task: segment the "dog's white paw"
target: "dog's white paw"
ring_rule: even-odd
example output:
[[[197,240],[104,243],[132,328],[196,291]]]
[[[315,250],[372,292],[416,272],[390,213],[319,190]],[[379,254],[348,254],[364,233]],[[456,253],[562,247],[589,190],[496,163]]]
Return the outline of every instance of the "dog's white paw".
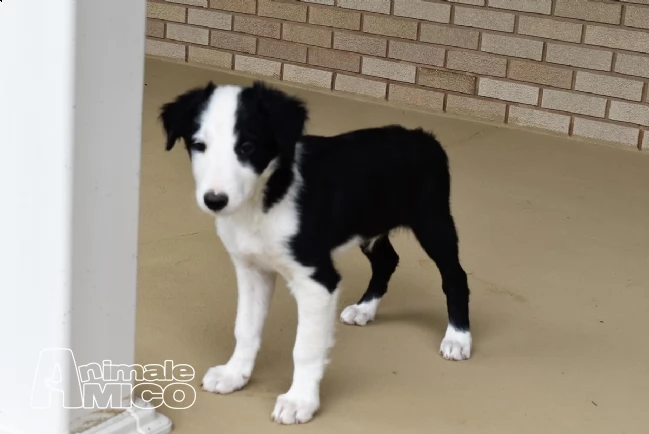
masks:
[[[296,424],[309,422],[313,417],[319,406],[319,399],[305,399],[286,393],[278,397],[273,411],[271,416],[274,421],[280,424]]]
[[[203,378],[202,385],[203,390],[214,393],[223,394],[231,393],[242,388],[247,384],[249,377],[237,370],[230,368],[226,365],[214,366],[208,370]]]
[[[471,356],[471,349],[472,339],[469,331],[459,331],[449,324],[444,338],[440,347],[440,352],[445,359],[450,360],[460,360],[469,359]]]
[[[340,316],[341,321],[346,324],[363,326],[374,320],[379,305],[380,299],[374,299],[370,301],[348,306],[342,312]]]

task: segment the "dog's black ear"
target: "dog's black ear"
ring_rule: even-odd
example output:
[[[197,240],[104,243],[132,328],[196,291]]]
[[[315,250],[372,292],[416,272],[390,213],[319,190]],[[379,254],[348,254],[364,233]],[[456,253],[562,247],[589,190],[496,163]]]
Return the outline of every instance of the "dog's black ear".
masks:
[[[302,101],[285,93],[267,86],[261,82],[255,82],[251,89],[256,105],[268,128],[269,134],[277,146],[278,158],[278,166],[266,183],[263,207],[266,212],[286,194],[293,180],[293,163],[295,156],[296,143],[302,138],[308,117],[307,109]]]
[[[169,151],[173,148],[178,139],[190,137],[196,127],[197,118],[201,112],[216,87],[214,83],[210,81],[207,86],[192,89],[180,95],[173,101],[165,104],[161,107],[159,116],[166,134],[166,150]]]
[[[295,146],[302,136],[304,132],[305,125],[308,120],[308,113],[304,102],[281,91],[266,86],[264,83],[258,81],[253,84],[253,89],[256,93],[260,104],[269,121],[273,134],[275,140],[278,146],[280,155],[280,164],[290,165],[294,157]]]

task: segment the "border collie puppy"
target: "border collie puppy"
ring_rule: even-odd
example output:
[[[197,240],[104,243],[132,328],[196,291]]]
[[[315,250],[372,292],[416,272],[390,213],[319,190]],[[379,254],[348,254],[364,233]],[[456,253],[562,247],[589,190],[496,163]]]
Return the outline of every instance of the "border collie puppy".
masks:
[[[297,302],[298,326],[293,354],[295,371],[289,391],[278,397],[271,417],[278,423],[289,424],[309,422],[320,406],[319,387],[333,342],[336,311],[341,278],[332,261],[332,254],[344,247],[358,244],[371,264],[372,276],[367,289],[359,302],[344,309],[339,319],[346,324],[364,325],[373,320],[399,259],[388,237],[395,228],[409,228],[440,271],[447,300],[449,323],[439,351],[449,361],[470,358],[469,293],[466,275],[458,259],[458,239],[450,207],[450,178],[446,153],[434,137],[420,129],[410,130],[397,126],[359,130],[329,138],[303,135],[308,113],[302,101],[256,81],[251,87],[217,86],[210,82],[207,86],[188,91],[162,107],[160,116],[166,135],[166,150],[170,150],[179,139],[185,141],[196,183],[196,199],[200,208],[215,217],[217,232],[232,259],[238,283],[238,304],[235,328],[236,347],[228,363],[208,369],[201,386],[207,391],[224,394],[243,388],[252,374],[277,274],[284,278]]]

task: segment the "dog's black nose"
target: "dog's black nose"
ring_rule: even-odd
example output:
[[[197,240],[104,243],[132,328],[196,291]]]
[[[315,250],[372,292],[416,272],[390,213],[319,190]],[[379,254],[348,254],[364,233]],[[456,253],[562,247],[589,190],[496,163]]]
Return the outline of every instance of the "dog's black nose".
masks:
[[[204,196],[204,202],[207,207],[211,210],[215,212],[219,211],[225,208],[228,202],[228,196],[222,192],[217,194],[213,191],[208,191]]]

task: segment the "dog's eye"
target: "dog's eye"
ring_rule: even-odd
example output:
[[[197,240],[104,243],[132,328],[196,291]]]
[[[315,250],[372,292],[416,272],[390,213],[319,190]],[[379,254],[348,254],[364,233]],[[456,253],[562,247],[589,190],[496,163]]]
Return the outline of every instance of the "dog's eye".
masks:
[[[249,141],[245,141],[247,142],[243,142],[238,148],[238,151],[239,155],[243,156],[247,156],[251,154],[253,152],[254,148],[254,144]]]
[[[206,149],[206,147],[204,143],[197,142],[193,142],[190,147],[192,151],[201,152],[201,153],[205,151]]]

